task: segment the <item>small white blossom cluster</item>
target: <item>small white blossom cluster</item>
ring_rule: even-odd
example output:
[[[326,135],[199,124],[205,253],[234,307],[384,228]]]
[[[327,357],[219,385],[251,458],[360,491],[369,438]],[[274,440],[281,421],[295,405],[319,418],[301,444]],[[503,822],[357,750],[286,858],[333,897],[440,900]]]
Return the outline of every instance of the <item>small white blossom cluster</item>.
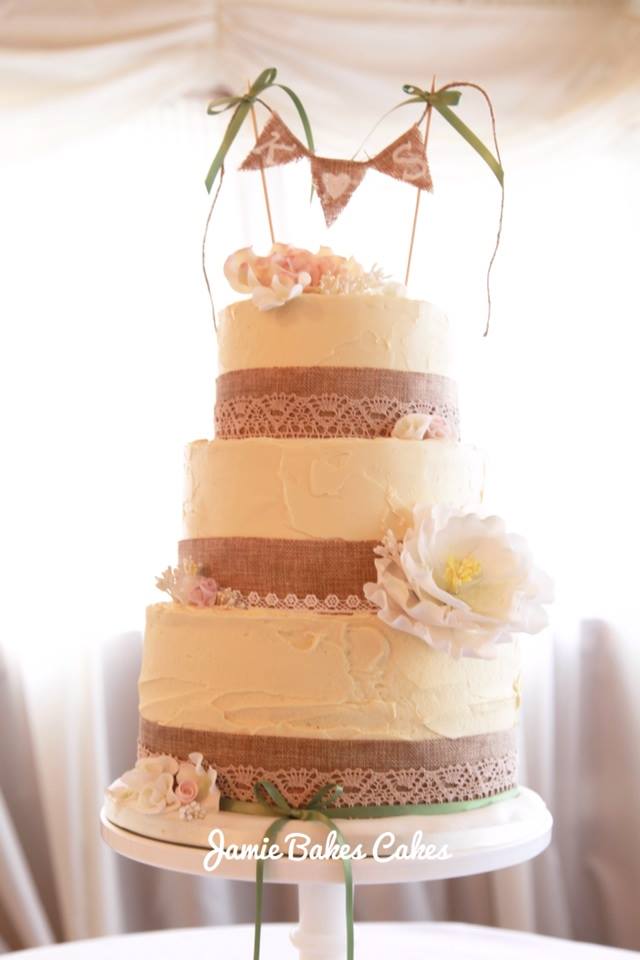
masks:
[[[156,587],[160,590],[169,594],[175,602],[194,606],[203,607],[216,606],[219,587],[214,579],[204,575],[199,565],[190,559],[182,562],[179,567],[175,568],[168,567],[156,580]]]
[[[179,810],[179,815],[180,819],[190,822],[196,820],[204,819],[206,815],[206,811],[202,808],[201,804],[196,801],[192,801],[184,806],[181,806]]]
[[[217,603],[222,606],[227,607],[246,608],[248,605],[244,599],[241,592],[232,588],[227,587],[218,591]]]
[[[374,265],[368,272],[366,270],[351,257],[336,270],[329,271],[323,274],[320,280],[319,289],[322,294],[333,295],[353,295],[382,294],[390,296],[406,296],[406,290],[403,285],[393,282],[389,278],[378,265]]]

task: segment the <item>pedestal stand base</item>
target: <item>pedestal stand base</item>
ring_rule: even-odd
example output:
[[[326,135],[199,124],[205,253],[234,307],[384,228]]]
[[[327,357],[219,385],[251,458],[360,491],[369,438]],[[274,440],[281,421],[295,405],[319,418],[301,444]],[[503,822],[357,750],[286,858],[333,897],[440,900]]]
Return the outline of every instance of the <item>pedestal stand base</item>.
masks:
[[[291,941],[298,951],[299,960],[335,960],[345,955],[346,941],[344,923],[339,923],[338,919],[345,910],[345,895],[340,886],[331,884],[314,884],[306,883],[298,886],[299,925],[290,935]]]
[[[337,820],[351,847],[360,842],[366,847],[375,843],[375,836],[388,832],[396,836],[396,850],[410,842],[411,834],[422,830],[425,842],[447,848],[447,859],[397,859],[378,860],[371,856],[352,862],[354,884],[391,883],[432,880],[483,873],[524,862],[544,850],[551,839],[552,818],[541,798],[532,791],[523,789],[518,796],[484,808],[454,814],[369,820]],[[298,885],[299,923],[291,938],[301,960],[339,960],[345,954],[345,902],[342,865],[337,861],[285,859],[266,863],[265,878],[267,882],[294,883]],[[113,808],[104,808],[101,814],[102,837],[116,852],[140,862],[180,872],[247,881],[255,880],[255,860],[222,860],[213,873],[205,868],[206,850],[201,847],[181,845],[141,835],[112,822]],[[219,813],[214,825],[235,843],[255,843],[272,820],[239,814]],[[326,831],[317,824],[293,821],[290,827],[283,827],[284,839],[289,829],[309,836],[315,843]],[[142,829],[154,819],[147,814],[141,819]]]

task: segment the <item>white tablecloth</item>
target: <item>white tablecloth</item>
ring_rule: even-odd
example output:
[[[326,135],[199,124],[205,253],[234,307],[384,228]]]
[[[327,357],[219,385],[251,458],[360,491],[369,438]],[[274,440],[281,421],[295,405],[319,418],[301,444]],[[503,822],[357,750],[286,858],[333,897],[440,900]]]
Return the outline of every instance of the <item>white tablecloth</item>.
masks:
[[[356,924],[356,960],[387,960],[392,956],[405,960],[520,960],[530,958],[537,960],[622,960],[640,957],[640,953],[504,930],[463,924],[402,922]],[[16,952],[10,957],[38,960],[125,960],[149,956],[157,960],[173,960],[184,957],[217,957],[223,960],[250,960],[252,954],[253,926],[242,925],[177,930],[113,937]],[[294,960],[296,952],[289,941],[290,924],[267,924],[263,926],[261,960]]]

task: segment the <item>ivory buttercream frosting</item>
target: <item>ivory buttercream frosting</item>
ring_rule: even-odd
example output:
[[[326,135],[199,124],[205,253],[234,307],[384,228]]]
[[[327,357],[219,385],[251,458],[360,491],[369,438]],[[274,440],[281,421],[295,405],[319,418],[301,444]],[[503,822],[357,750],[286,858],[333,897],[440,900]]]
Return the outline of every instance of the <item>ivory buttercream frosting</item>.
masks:
[[[186,450],[186,487],[183,511],[184,537],[192,538],[248,536],[297,539],[318,538],[340,538],[348,540],[379,540],[389,528],[400,536],[408,524],[415,504],[447,502],[457,506],[481,502],[484,480],[483,460],[477,449],[451,441],[416,441],[392,438],[319,440],[258,438],[245,440],[195,441]]]
[[[259,310],[250,300],[238,301],[221,312],[218,335],[218,360],[220,373],[234,370],[272,367],[365,367],[438,374],[450,377],[454,375],[452,337],[448,320],[440,310],[426,302],[387,296],[302,294],[282,308],[265,312]]]
[[[158,724],[232,733],[340,739],[401,739],[458,738],[512,729],[519,705],[519,659],[516,644],[506,644],[496,659],[453,658],[436,651],[413,636],[389,627],[371,613],[336,615],[264,610],[198,609],[178,604],[159,603],[148,608],[146,637],[139,686],[141,716]]]

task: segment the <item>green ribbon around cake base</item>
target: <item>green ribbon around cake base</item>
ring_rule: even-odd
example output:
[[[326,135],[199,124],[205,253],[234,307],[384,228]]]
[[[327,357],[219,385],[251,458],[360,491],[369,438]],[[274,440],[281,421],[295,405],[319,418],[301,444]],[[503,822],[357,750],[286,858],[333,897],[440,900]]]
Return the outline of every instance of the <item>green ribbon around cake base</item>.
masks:
[[[486,806],[518,795],[519,791],[517,787],[493,796],[469,800],[430,804],[336,807],[332,805],[343,792],[342,785],[328,784],[315,793],[306,807],[292,807],[274,784],[266,780],[262,780],[254,785],[255,801],[242,801],[223,798],[220,807],[222,811],[261,816],[277,816],[265,833],[268,852],[283,826],[292,820],[323,823],[329,831],[334,831],[338,842],[343,846],[347,845],[346,839],[334,819],[367,819],[400,816],[424,816],[463,812]],[[349,857],[343,857],[341,861],[344,874],[347,960],[354,960],[354,899],[352,866]],[[253,959],[259,960],[260,950],[265,861],[259,857],[256,861],[256,902]]]

